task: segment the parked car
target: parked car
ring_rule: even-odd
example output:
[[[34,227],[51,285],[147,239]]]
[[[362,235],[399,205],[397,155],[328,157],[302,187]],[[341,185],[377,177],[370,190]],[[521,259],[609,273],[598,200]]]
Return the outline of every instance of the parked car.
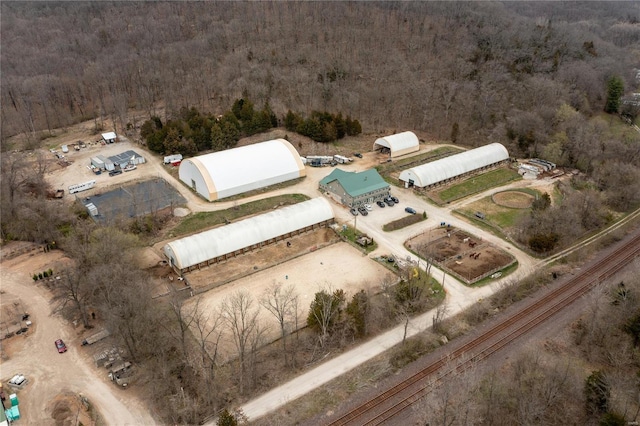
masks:
[[[406,212],[411,214],[415,214],[417,213],[416,210],[410,207],[406,207],[405,210]]]
[[[363,158],[362,154],[357,152],[353,154],[354,156],[359,158]]]
[[[376,203],[379,207],[383,208],[385,207],[385,203],[382,201],[378,200]]]
[[[361,215],[366,216],[368,215],[368,211],[363,207],[359,207],[358,210],[358,211]]]
[[[394,196],[390,196],[391,200],[392,199],[395,204],[399,204],[399,199]]]
[[[369,203],[365,204],[364,205],[365,209],[368,211],[372,211],[373,209],[371,205],[372,204],[367,204]]]
[[[67,348],[65,344],[62,339],[59,339],[55,341],[55,345],[57,349],[58,353],[63,353],[67,351]]]
[[[394,206],[395,203],[394,202],[392,199],[388,199],[388,198],[384,200],[384,204],[385,202],[389,207]]]
[[[355,216],[359,215],[358,214],[358,210],[355,208],[351,208],[350,211],[351,214]]]
[[[122,174],[122,170],[113,170],[109,172],[109,176],[115,176],[121,174]]]

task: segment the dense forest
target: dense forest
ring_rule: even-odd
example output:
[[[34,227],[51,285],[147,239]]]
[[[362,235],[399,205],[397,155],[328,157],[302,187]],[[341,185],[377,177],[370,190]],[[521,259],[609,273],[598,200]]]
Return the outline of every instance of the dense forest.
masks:
[[[433,141],[449,141],[469,147],[502,142],[513,156],[539,156],[579,172],[562,189],[562,204],[540,203],[520,226],[518,241],[541,253],[568,244],[640,205],[640,133],[628,125],[638,121],[639,105],[624,101],[640,90],[640,3],[621,2],[29,2],[3,1],[0,5],[0,69],[0,147],[2,151],[1,239],[20,239],[49,244],[54,241],[76,261],[76,268],[65,271],[60,298],[65,303],[64,316],[88,322],[87,305],[97,309],[132,358],[143,366],[150,403],[166,423],[191,424],[256,393],[297,371],[296,354],[338,351],[356,338],[367,337],[410,316],[403,297],[394,294],[384,306],[371,303],[360,293],[347,300],[340,292],[318,292],[315,303],[337,299],[343,315],[309,323],[311,330],[327,336],[319,350],[316,335],[284,344],[281,377],[255,360],[280,356],[280,350],[257,358],[255,345],[247,349],[247,372],[237,381],[236,366],[244,373],[244,361],[237,366],[220,365],[216,348],[206,341],[233,322],[235,311],[254,312],[258,304],[280,299],[293,303],[295,296],[282,287],[267,289],[260,302],[239,294],[218,312],[185,311],[179,299],[160,307],[145,297],[151,279],[137,270],[128,254],[142,244],[142,236],[95,225],[83,210],[52,209],[46,193],[46,160],[38,153],[26,157],[8,152],[24,148],[12,136],[24,134],[27,149],[42,147],[47,138],[78,122],[92,120],[96,129],[127,133],[159,153],[189,147],[188,153],[232,147],[240,138],[276,126],[329,139],[335,135],[413,130]],[[636,296],[615,305],[625,307],[596,323],[583,323],[577,345],[604,351],[588,360],[609,371],[637,371],[638,319]],[[481,386],[460,396],[478,402],[476,414],[496,406],[504,407],[476,424],[514,424],[535,424],[516,402],[543,401],[546,395],[530,397],[529,391],[543,373],[552,378],[559,367],[524,358],[514,361],[514,375],[530,364],[532,383],[510,393],[507,383],[499,383],[506,392],[484,402],[478,395],[494,395]],[[582,409],[584,383],[579,372],[560,384],[547,414],[537,417],[538,424],[587,424],[596,417]],[[448,401],[424,408],[432,424],[472,424],[447,420]],[[205,315],[217,315],[216,328],[200,329],[201,337],[187,338],[187,324],[197,324]],[[627,357],[613,359],[603,349],[616,347],[622,340]],[[306,122],[333,123],[329,133]],[[613,389],[637,389],[636,381]],[[571,410],[562,411],[566,401],[576,401]],[[637,291],[637,280],[626,284]],[[506,375],[516,385],[520,377]],[[163,324],[150,331],[147,324]]]
[[[365,132],[399,129],[421,130],[436,139],[450,139],[454,128],[458,142],[471,145],[519,139],[510,149],[535,153],[552,138],[555,112],[564,102],[587,117],[604,110],[607,79],[618,75],[629,92],[637,87],[634,68],[638,63],[640,5],[632,3],[591,3],[586,7],[571,3],[541,4],[537,3],[357,2],[155,2],[142,4],[133,2],[2,2],[2,141],[17,132],[48,130],[95,117],[114,117],[118,130],[132,124],[131,109],[147,111],[151,117],[161,109],[171,116],[184,107],[220,114],[245,94],[259,107],[268,102],[280,119],[289,109],[307,114],[316,109],[358,116]]]

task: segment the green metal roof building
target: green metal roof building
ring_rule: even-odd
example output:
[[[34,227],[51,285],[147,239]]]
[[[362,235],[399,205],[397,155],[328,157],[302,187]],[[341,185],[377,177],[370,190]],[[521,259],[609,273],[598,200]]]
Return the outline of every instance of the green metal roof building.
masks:
[[[371,203],[384,198],[390,193],[390,186],[378,173],[375,169],[370,169],[359,173],[355,172],[349,172],[336,168],[327,176],[320,181],[319,186],[320,190],[340,203],[349,207],[359,207],[367,203]]]

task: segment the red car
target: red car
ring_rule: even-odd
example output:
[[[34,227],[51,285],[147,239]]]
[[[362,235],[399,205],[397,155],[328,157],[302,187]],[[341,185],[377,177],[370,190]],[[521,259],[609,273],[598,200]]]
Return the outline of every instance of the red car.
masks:
[[[55,341],[55,345],[58,351],[58,353],[63,353],[67,351],[67,348],[63,340],[59,339]]]

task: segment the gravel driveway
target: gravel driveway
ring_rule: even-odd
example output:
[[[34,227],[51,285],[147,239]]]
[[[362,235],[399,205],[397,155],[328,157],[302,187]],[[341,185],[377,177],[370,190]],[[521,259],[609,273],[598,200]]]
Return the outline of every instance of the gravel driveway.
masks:
[[[63,392],[84,395],[109,425],[149,425],[157,423],[134,393],[134,389],[122,390],[109,381],[104,370],[95,367],[89,354],[81,347],[81,342],[72,326],[57,315],[52,313],[51,294],[44,286],[34,284],[31,276],[34,271],[40,271],[62,260],[64,254],[58,250],[44,254],[24,255],[8,260],[3,260],[0,266],[0,291],[4,294],[19,297],[30,315],[33,324],[28,333],[2,341],[3,351],[7,357],[0,362],[0,378],[5,386],[7,381],[17,373],[25,375],[30,382],[18,394],[21,417],[18,424],[31,425],[47,425],[56,424],[53,419],[51,403]],[[53,341],[62,338],[69,349],[66,353],[58,354]]]

